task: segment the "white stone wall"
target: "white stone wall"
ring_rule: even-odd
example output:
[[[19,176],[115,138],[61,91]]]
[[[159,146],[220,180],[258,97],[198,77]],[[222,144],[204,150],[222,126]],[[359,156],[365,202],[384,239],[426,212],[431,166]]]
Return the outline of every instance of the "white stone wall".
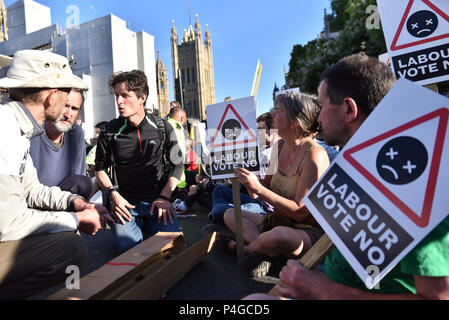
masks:
[[[12,55],[18,50],[34,48],[49,44],[53,52],[66,56],[71,63],[71,67],[74,73],[88,82],[90,88],[83,113],[86,140],[94,137],[94,131],[93,126],[100,121],[110,121],[118,116],[114,96],[109,93],[107,84],[109,76],[114,72],[138,69],[144,71],[148,77],[149,93],[147,107],[158,108],[156,81],[154,36],[144,32],[134,32],[128,29],[125,21],[112,14],[98,19],[87,22],[73,28],[66,29],[63,36],[57,35],[57,25],[51,25],[50,8],[46,7],[31,0],[21,0],[8,7],[8,20],[10,15],[13,17],[12,36],[10,31],[9,41],[0,43],[0,54]]]
[[[51,26],[51,15],[50,8],[31,0],[20,0],[7,7],[8,31],[9,39],[15,39],[47,27]]]
[[[26,32],[27,34],[51,26],[51,12],[50,8],[43,5],[37,2],[30,0],[23,0],[25,9],[25,18]]]
[[[86,127],[93,127],[97,123],[101,121],[109,121],[116,117],[116,110],[113,96],[108,92],[107,81],[109,76],[113,71],[113,61],[111,37],[111,19],[109,15],[80,25],[76,28],[66,29],[66,45],[67,47],[65,55],[74,62],[71,65],[73,72],[79,76],[86,75],[90,75],[92,79],[89,92],[92,102],[92,114],[90,118],[86,118]],[[93,136],[89,136],[86,129],[86,138],[93,138]]]
[[[155,51],[154,40],[154,36],[144,32],[137,32],[138,63],[139,61],[138,69],[144,71],[148,79],[149,92],[149,96],[147,100],[146,107],[152,110],[159,109],[157,93]]]

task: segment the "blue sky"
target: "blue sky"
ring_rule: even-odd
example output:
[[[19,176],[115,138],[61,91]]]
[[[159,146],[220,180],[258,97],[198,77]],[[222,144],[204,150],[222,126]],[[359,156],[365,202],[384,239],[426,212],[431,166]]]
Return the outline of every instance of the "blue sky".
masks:
[[[191,14],[192,24],[196,23],[194,14],[198,14],[203,33],[207,23],[212,38],[216,102],[222,102],[226,96],[231,96],[235,99],[250,96],[258,59],[263,66],[258,96],[258,115],[273,107],[272,94],[275,81],[280,88],[284,83],[284,65],[288,68],[292,48],[296,44],[304,44],[317,37],[323,29],[323,16],[325,7],[330,12],[330,0],[191,0]],[[170,85],[170,99],[173,100],[173,86],[170,41],[170,34],[173,18],[178,32],[178,38],[182,38],[183,30],[189,28],[189,0],[108,0],[35,0],[51,8],[52,24],[57,23],[61,28],[65,27],[70,14],[66,13],[68,7],[75,4],[80,10],[80,24],[112,13],[127,22],[130,29],[134,31],[144,31],[155,36],[155,47],[160,49],[162,59],[167,68]],[[5,0],[6,7],[17,1]]]

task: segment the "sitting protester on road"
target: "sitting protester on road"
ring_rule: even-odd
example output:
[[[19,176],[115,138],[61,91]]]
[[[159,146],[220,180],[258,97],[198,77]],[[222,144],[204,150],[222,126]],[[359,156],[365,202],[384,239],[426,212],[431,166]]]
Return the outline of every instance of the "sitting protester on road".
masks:
[[[242,210],[243,238],[246,245],[243,252],[247,255],[257,252],[273,257],[280,256],[298,257],[305,252],[322,236],[323,232],[302,202],[303,198],[314,184],[329,166],[329,160],[326,152],[317,142],[315,138],[318,127],[319,104],[314,96],[306,94],[288,93],[277,97],[275,109],[273,115],[275,126],[281,139],[278,142],[277,153],[273,154],[270,162],[274,164],[273,172],[268,171],[263,181],[259,180],[254,174],[243,168],[236,169],[235,174],[238,180],[248,191],[253,198],[258,197],[270,204],[275,208],[274,212],[264,216],[260,214]],[[225,225],[235,233],[235,226],[234,209],[228,209],[224,216]],[[233,250],[237,243],[231,239],[228,244],[228,248]]]
[[[42,125],[44,121],[53,121],[59,118],[72,88],[87,90],[87,85],[79,78],[73,75],[66,58],[47,51],[25,50],[16,52],[6,78],[0,79],[0,88],[7,88],[12,101],[0,107],[0,292],[0,299],[18,299],[28,297],[45,289],[63,282],[67,277],[66,270],[67,266],[83,267],[87,261],[87,248],[83,239],[76,230],[92,235],[102,228],[106,228],[106,222],[114,223],[104,207],[88,203],[78,195],[62,191],[58,188],[45,186],[40,183],[30,155],[30,139],[43,133]]]

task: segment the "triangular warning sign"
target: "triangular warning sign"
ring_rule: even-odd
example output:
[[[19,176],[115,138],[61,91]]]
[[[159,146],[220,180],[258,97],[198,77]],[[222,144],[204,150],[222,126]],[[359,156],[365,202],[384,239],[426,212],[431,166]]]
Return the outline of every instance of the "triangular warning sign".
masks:
[[[370,182],[375,187],[397,207],[411,220],[419,227],[425,228],[429,223],[440,165],[445,138],[448,124],[449,110],[444,107],[398,127],[345,151],[343,155],[346,160]],[[427,181],[425,195],[421,213],[415,212],[395,194],[380,181],[359,162],[353,156],[354,153],[369,147],[379,142],[387,139],[416,126],[432,120],[438,118],[439,120],[433,154],[429,156],[430,169],[429,176]]]
[[[242,144],[245,144],[257,142],[257,138],[253,132],[247,125],[236,111],[234,107],[230,104],[228,104],[222,117],[220,121],[217,129],[215,133],[211,142],[211,148],[217,148]],[[230,109],[238,120],[238,122],[246,129],[246,133],[251,137],[249,139],[245,138],[240,140],[236,139],[232,141],[226,142],[221,142],[217,143],[216,141],[218,136],[222,129],[227,114]]]
[[[438,16],[444,19],[444,21],[440,20],[440,24],[443,22],[449,24],[449,16],[429,0],[409,0],[409,3],[403,16],[390,48],[393,51],[407,48],[431,42],[439,40],[446,38],[449,38],[449,32],[444,31],[437,34],[432,33],[427,36],[419,40],[407,42],[403,44],[398,44],[399,39],[402,33],[407,31],[406,23],[407,23],[408,19],[411,19],[411,10],[415,1],[421,1],[428,7],[432,10],[430,14],[432,15],[432,12],[438,19]],[[432,20],[432,16],[426,19],[425,13],[421,18],[423,20],[422,23],[429,24],[429,28],[433,27],[432,24],[435,26],[437,22]],[[410,21],[410,29],[413,30],[413,29],[418,30],[420,29],[419,23],[416,21]],[[423,37],[426,33],[425,32],[418,37],[418,34],[411,36],[415,39],[419,38],[422,35]],[[421,30],[416,32],[418,33],[425,30]],[[447,27],[442,29],[447,30]],[[431,29],[428,31],[432,31]]]

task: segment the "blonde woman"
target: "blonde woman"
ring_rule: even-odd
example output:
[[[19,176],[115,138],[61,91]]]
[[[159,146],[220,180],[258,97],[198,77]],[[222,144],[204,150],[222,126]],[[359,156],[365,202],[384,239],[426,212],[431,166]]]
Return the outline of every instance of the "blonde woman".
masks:
[[[244,251],[246,255],[257,252],[273,257],[280,256],[297,257],[309,249],[324,233],[302,201],[305,196],[314,184],[329,166],[329,159],[326,151],[317,142],[315,137],[318,132],[318,117],[320,109],[316,97],[308,94],[298,94],[290,93],[276,97],[276,106],[273,113],[274,123],[280,137],[277,147],[278,152],[273,151],[271,162],[276,166],[265,176],[264,180],[259,180],[254,174],[243,168],[236,169],[235,173],[240,183],[246,187],[250,195],[254,197],[259,197],[274,206],[275,212],[265,216],[242,210],[243,236],[245,244]],[[224,219],[226,226],[235,233],[234,209],[228,209],[225,214]],[[229,250],[234,250],[236,245],[235,240],[230,240],[227,244]]]

